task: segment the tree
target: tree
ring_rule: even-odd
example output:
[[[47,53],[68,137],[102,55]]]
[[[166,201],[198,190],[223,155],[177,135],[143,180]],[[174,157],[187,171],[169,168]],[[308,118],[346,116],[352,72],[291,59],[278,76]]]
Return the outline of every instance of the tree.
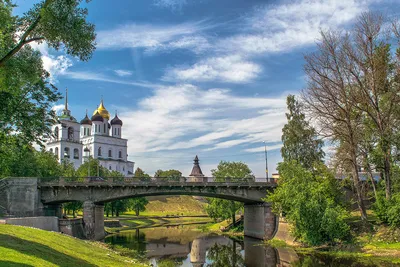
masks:
[[[224,181],[229,178],[233,181],[239,181],[243,179],[253,178],[252,172],[246,164],[241,162],[231,162],[221,161],[216,169],[211,170],[212,175],[216,181],[220,182]],[[243,208],[243,203],[233,201],[225,200],[214,198],[209,198],[209,205],[205,208],[210,217],[214,219],[227,219],[230,217],[233,223],[235,223],[235,215],[237,211]]]
[[[49,83],[49,73],[44,70],[40,52],[33,50],[29,44],[33,42],[46,42],[51,48],[62,49],[72,56],[76,56],[83,60],[89,59],[94,49],[95,39],[94,26],[86,21],[87,9],[78,7],[81,1],[46,0],[34,5],[30,10],[20,17],[13,15],[13,4],[9,1],[0,1],[0,16],[1,20],[0,29],[0,102],[0,131],[2,135],[1,139],[6,139],[13,135],[26,143],[34,141],[40,144],[51,135],[50,127],[56,120],[56,114],[51,108],[54,103],[61,98],[55,87]],[[0,145],[0,156],[10,157],[5,148]]]
[[[79,201],[74,201],[72,202],[65,203],[63,204],[63,208],[66,212],[68,215],[72,210],[72,214],[75,219],[76,217],[76,211],[81,210],[83,206],[83,203]]]
[[[56,157],[53,153],[43,150],[39,151],[34,151],[36,164],[37,177],[58,177],[62,175],[63,171],[61,166],[58,162],[57,158]]]
[[[140,178],[140,180],[145,181],[149,181],[151,179],[150,175],[146,174],[142,169],[138,167],[135,171],[134,176],[136,178]]]
[[[90,159],[79,166],[79,167],[76,172],[77,177],[85,177],[89,176],[89,172],[90,172],[90,176],[109,177],[111,176],[111,172],[106,168],[102,166],[101,165],[99,160],[97,159],[93,159],[91,156]],[[120,175],[119,171],[116,173],[112,173],[115,175]]]
[[[136,197],[132,199],[130,199],[129,206],[129,207],[135,211],[135,215],[138,216],[139,216],[139,212],[145,211],[145,206],[150,202],[144,197]]]
[[[348,216],[348,213],[343,206],[342,196],[339,183],[325,165],[321,163],[314,165],[314,170],[308,170],[296,161],[288,161],[279,164],[278,168],[280,175],[279,185],[274,192],[269,193],[265,201],[273,203],[273,211],[277,214],[284,213],[287,220],[293,227],[293,233],[295,237],[304,242],[311,245],[318,245],[327,242],[332,242],[345,239],[349,236],[349,227],[345,220]]]
[[[294,95],[288,95],[287,100],[287,106],[288,112],[286,115],[288,121],[282,129],[282,140],[283,146],[281,150],[281,154],[284,161],[289,161],[294,160],[301,164],[304,168],[311,169],[315,162],[322,162],[324,155],[322,148],[323,144],[322,140],[317,138],[317,134],[315,129],[309,125],[305,118],[305,115],[302,111],[302,106],[296,99]]]
[[[334,143],[338,143],[342,146],[346,147],[346,152],[342,161],[346,163],[347,169],[351,174],[352,179],[362,220],[366,222],[367,218],[366,210],[363,201],[361,190],[361,185],[358,170],[359,147],[362,134],[360,130],[362,123],[362,112],[357,108],[357,104],[350,96],[353,90],[358,90],[354,83],[349,83],[351,74],[346,68],[347,64],[351,64],[346,56],[344,47],[345,41],[339,34],[332,32],[321,32],[322,41],[318,44],[318,51],[305,56],[306,63],[304,68],[308,79],[308,84],[306,89],[303,93],[303,99],[312,116],[316,121],[321,130],[321,133],[330,138]]]
[[[171,170],[164,171],[162,170],[157,170],[154,176],[154,177],[161,178],[167,178],[168,180],[179,181],[182,176],[182,173],[178,170],[171,169]]]

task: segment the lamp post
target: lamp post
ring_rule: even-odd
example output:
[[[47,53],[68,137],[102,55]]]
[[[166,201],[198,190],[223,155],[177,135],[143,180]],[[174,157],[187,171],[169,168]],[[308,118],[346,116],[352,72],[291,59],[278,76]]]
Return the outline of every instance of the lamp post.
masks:
[[[266,167],[265,165],[266,177],[267,183],[269,178],[268,169],[268,157],[267,152],[266,143],[267,142],[263,141],[265,150],[265,161]]]
[[[87,147],[85,147],[84,152],[88,153],[88,177],[90,177],[90,149]]]

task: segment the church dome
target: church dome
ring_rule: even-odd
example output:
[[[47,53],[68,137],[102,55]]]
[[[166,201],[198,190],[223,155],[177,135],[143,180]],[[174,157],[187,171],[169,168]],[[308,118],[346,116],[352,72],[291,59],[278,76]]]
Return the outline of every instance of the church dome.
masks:
[[[98,108],[94,111],[93,115],[97,114],[95,113],[97,112],[105,119],[109,120],[110,118],[110,114],[106,108],[104,106],[103,100],[101,100],[101,102]]]
[[[80,124],[83,125],[92,125],[92,122],[87,115],[86,113],[86,116],[81,120]]]
[[[93,122],[96,121],[104,122],[104,120],[100,113],[96,110],[95,114],[93,115],[91,119]]]
[[[111,121],[111,125],[118,125],[122,126],[123,124],[123,123],[116,114],[115,116]]]

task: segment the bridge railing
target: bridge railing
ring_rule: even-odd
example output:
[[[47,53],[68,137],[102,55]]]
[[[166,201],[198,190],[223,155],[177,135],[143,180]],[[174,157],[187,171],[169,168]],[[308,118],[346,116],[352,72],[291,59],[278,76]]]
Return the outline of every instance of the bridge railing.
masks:
[[[39,184],[59,185],[76,184],[108,184],[112,185],[133,184],[145,185],[160,184],[246,184],[269,183],[275,184],[278,180],[270,177],[267,181],[265,178],[262,180],[254,178],[229,178],[217,179],[213,177],[202,177],[198,178],[190,177],[179,177],[175,178],[167,177],[98,177],[92,176],[94,177],[62,177],[40,178]]]

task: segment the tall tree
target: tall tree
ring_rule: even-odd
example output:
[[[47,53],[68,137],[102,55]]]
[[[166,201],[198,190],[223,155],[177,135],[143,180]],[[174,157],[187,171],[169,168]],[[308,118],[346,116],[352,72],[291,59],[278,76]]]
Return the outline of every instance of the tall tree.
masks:
[[[288,113],[286,113],[287,121],[282,130],[282,140],[283,146],[281,150],[281,154],[284,161],[290,161],[295,160],[307,169],[311,169],[314,163],[322,162],[324,155],[322,148],[323,144],[322,140],[318,138],[316,131],[309,123],[306,119],[305,115],[302,111],[302,106],[296,99],[294,95],[288,95],[287,100],[287,105]]]
[[[239,181],[244,178],[245,179],[252,178],[254,177],[251,170],[245,163],[239,162],[233,162],[221,161],[216,169],[211,170],[212,175],[216,181],[220,182],[225,181],[229,178],[233,181]],[[209,205],[205,208],[210,217],[217,219],[227,219],[230,217],[233,224],[235,221],[235,216],[237,211],[243,208],[243,203],[233,201],[214,198],[209,198]]]
[[[6,137],[13,134],[25,142],[35,141],[40,144],[45,138],[51,135],[50,127],[56,120],[55,112],[51,110],[51,106],[61,98],[55,87],[49,83],[49,73],[44,70],[40,52],[34,50],[28,45],[34,42],[45,42],[51,47],[57,49],[63,49],[66,53],[84,60],[89,59],[95,47],[95,39],[94,26],[86,21],[87,9],[78,7],[82,1],[78,0],[67,1],[61,0],[45,0],[35,5],[22,16],[13,15],[14,5],[9,1],[0,1],[0,100],[2,104],[0,108],[0,133]],[[0,144],[0,155],[10,156],[4,153],[8,150]]]
[[[346,158],[344,159],[348,164],[355,190],[357,198],[357,202],[363,222],[367,220],[367,216],[362,196],[358,162],[359,152],[359,147],[361,136],[360,130],[362,123],[362,112],[357,108],[357,104],[350,96],[353,90],[358,90],[354,83],[348,83],[350,74],[346,67],[350,63],[347,58],[343,47],[345,38],[344,40],[340,34],[333,32],[321,32],[321,41],[318,45],[316,52],[309,54],[305,56],[306,63],[304,68],[308,79],[307,87],[303,94],[303,98],[313,117],[317,121],[322,133],[329,137],[334,142],[340,143],[347,148]]]

